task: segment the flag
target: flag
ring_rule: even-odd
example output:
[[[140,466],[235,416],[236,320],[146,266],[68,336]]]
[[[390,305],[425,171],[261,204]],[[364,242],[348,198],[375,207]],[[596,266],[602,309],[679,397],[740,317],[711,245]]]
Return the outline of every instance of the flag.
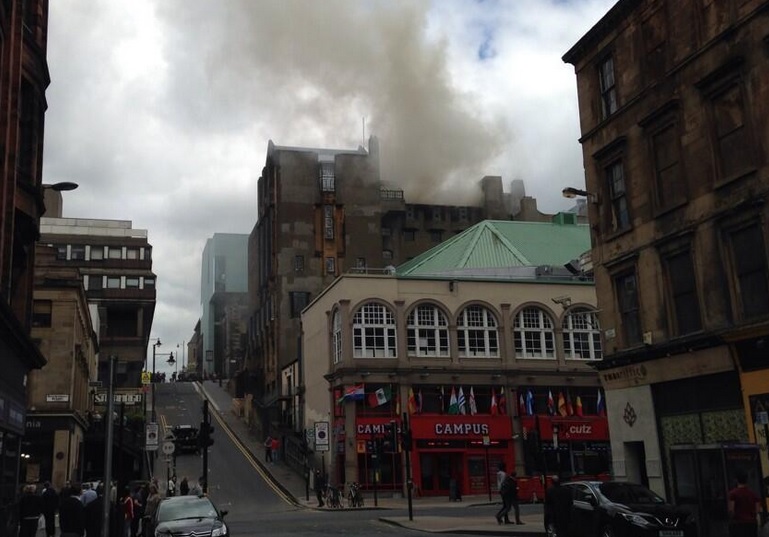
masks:
[[[408,412],[409,414],[413,414],[415,413],[417,408],[415,395],[413,391],[413,388],[409,388],[408,397]]]
[[[448,409],[448,414],[458,414],[459,410],[457,398],[455,388],[452,386],[450,397],[450,401]]]
[[[444,413],[445,395],[444,391],[444,387],[442,384],[440,387],[440,393],[439,397],[440,401],[440,413],[442,414]]]
[[[352,386],[346,388],[343,396],[338,399],[337,403],[343,402],[347,400],[363,400],[365,397],[364,384]]]
[[[500,415],[501,414],[506,414],[507,407],[506,406],[506,399],[504,391],[504,388],[500,388],[499,394],[497,402]]]
[[[401,402],[399,390],[396,390],[395,397],[395,412],[396,416],[400,416],[401,414],[401,407],[400,400]]]
[[[385,388],[380,388],[369,394],[368,399],[369,405],[372,407],[377,407],[382,405],[390,401],[391,397],[391,389],[389,386]]]
[[[519,415],[522,416],[527,415],[526,410],[524,397],[522,392],[519,395]]]
[[[580,396],[577,396],[576,401],[575,415],[582,417],[583,415],[583,411],[582,402]]]
[[[528,415],[534,415],[534,407],[533,403],[534,399],[532,392],[529,389],[526,396],[526,411]]]
[[[558,399],[558,413],[562,416],[566,416],[567,414],[567,409],[565,399],[563,393],[564,392],[559,392]]]
[[[547,407],[548,415],[555,415],[555,405],[553,397],[551,390],[548,391]]]
[[[604,400],[602,396],[601,391],[602,390],[598,389],[597,406],[597,414],[600,416],[605,416],[606,414],[606,409]]]
[[[572,399],[569,390],[567,390],[566,401],[566,409],[567,413],[570,417],[574,415],[574,408],[572,403]]]
[[[497,415],[498,413],[498,406],[496,398],[496,395],[493,389],[492,390],[491,394],[490,413],[492,415]]]
[[[469,412],[472,416],[477,414],[477,407],[473,387],[470,388],[469,397]]]
[[[464,389],[460,386],[458,394],[458,401],[457,401],[459,412],[460,414],[465,415],[466,413],[466,401],[465,396],[463,390]]]
[[[422,393],[421,389],[420,389],[416,396],[416,412],[420,414],[422,413],[423,409],[423,400]]]

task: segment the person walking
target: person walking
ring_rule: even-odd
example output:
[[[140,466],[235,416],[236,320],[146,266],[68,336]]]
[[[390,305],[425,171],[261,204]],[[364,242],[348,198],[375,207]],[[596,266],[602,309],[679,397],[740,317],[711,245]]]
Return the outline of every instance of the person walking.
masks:
[[[521,521],[520,514],[519,490],[516,472],[511,472],[507,478],[509,481],[509,503],[515,515],[515,524],[522,525],[525,523]]]
[[[80,493],[79,487],[73,486],[62,489],[59,506],[59,519],[60,533],[61,537],[83,537],[85,530],[85,516],[84,507],[79,497]]]
[[[132,497],[131,492],[127,485],[123,490],[120,500],[120,504],[122,509],[123,519],[122,537],[131,537],[132,522],[134,517],[134,501]]]
[[[323,499],[325,492],[325,480],[320,471],[316,469],[314,479],[314,485],[318,502],[318,507],[323,507],[324,503]]]
[[[728,511],[730,516],[729,531],[730,537],[756,537],[758,529],[757,515],[761,500],[762,499],[747,486],[747,473],[740,471],[736,473],[737,486],[728,492]]]
[[[265,461],[268,462],[272,462],[272,437],[268,435],[267,439],[266,439],[264,444],[265,452]]]
[[[506,465],[503,461],[498,464],[498,470],[496,475],[497,489],[500,495],[502,506],[496,514],[495,517],[499,525],[503,523],[510,524],[509,513],[511,507],[508,501],[509,499],[509,492],[507,495],[503,489],[507,478]]]
[[[152,537],[154,533],[153,522],[156,512],[161,501],[161,497],[158,488],[156,484],[151,484],[149,487],[149,494],[146,501],[144,515],[142,521],[142,532],[144,537]]]
[[[555,530],[557,537],[568,537],[570,523],[572,503],[572,498],[571,491],[561,485],[560,477],[556,475],[552,477],[552,485],[545,491],[544,512],[544,520],[545,530],[548,531],[551,527]]]
[[[272,437],[271,447],[272,459],[274,463],[280,460],[280,442],[277,437]]]
[[[179,485],[179,491],[180,495],[188,495],[189,493],[190,488],[187,477],[185,477],[187,476],[183,477]]]
[[[48,480],[44,484],[44,489],[42,493],[43,513],[45,521],[45,529],[46,537],[55,537],[55,519],[59,504],[59,495]]]
[[[43,504],[42,497],[36,494],[36,487],[32,484],[28,484],[23,487],[23,492],[18,504],[19,528],[19,537],[35,537],[38,528],[39,520],[43,510]]]
[[[93,500],[87,503],[84,507],[84,524],[86,537],[100,537],[102,532],[104,496],[104,487],[100,483],[95,490],[96,496]]]
[[[168,497],[172,497],[175,495],[176,489],[176,481],[177,479],[175,475],[168,480],[166,495]]]
[[[142,501],[141,486],[137,484],[131,492],[131,497],[133,504],[133,516],[131,522],[131,537],[138,537],[139,533],[139,528],[142,515],[143,515],[144,505]]]

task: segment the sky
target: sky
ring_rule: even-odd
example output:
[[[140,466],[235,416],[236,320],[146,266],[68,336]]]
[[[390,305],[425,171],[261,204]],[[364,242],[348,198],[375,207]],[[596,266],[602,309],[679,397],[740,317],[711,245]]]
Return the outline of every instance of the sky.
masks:
[[[256,184],[265,162],[268,141],[278,145],[348,149],[367,146],[371,134],[379,139],[383,182],[403,189],[408,203],[474,204],[482,176],[500,175],[507,191],[512,180],[523,179],[527,195],[535,197],[543,213],[567,209],[573,204],[560,195],[564,186],[584,187],[575,74],[560,58],[609,10],[616,0],[108,0],[51,0],[47,54],[51,80],[47,93],[43,182],[74,181],[81,187],[64,195],[64,217],[130,220],[136,229],[146,229],[153,248],[153,269],[157,276],[157,303],[151,337],[163,341],[159,352],[174,352],[190,339],[200,314],[200,264],[205,241],[216,233],[250,233],[256,222]]]

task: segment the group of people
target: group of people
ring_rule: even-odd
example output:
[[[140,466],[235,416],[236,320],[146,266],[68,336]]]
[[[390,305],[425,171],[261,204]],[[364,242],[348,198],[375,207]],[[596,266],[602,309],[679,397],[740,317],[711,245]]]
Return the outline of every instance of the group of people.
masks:
[[[514,524],[523,525],[520,516],[520,508],[518,494],[518,485],[516,472],[507,473],[505,462],[499,463],[496,478],[498,492],[501,498],[502,506],[495,516],[498,524]],[[514,510],[515,522],[510,521],[509,514],[511,510]]]
[[[200,478],[198,482],[195,482],[190,485],[187,477],[183,477],[180,482],[177,483],[178,477],[175,475],[169,479],[166,489],[166,496],[171,497],[177,495],[177,489],[180,496],[189,495],[187,494],[199,496],[203,494],[202,484],[203,486],[203,477]]]

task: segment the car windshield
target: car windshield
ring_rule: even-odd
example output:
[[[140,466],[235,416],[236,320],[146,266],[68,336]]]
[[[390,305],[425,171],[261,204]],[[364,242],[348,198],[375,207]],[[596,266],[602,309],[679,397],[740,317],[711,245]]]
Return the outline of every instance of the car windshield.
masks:
[[[218,515],[212,503],[206,498],[185,497],[182,501],[171,500],[161,502],[158,513],[158,521],[161,522],[190,518],[209,517],[217,517]]]
[[[629,483],[602,483],[598,488],[603,496],[607,498],[610,502],[625,504],[658,504],[665,503],[665,500],[652,491],[643,486]]]

